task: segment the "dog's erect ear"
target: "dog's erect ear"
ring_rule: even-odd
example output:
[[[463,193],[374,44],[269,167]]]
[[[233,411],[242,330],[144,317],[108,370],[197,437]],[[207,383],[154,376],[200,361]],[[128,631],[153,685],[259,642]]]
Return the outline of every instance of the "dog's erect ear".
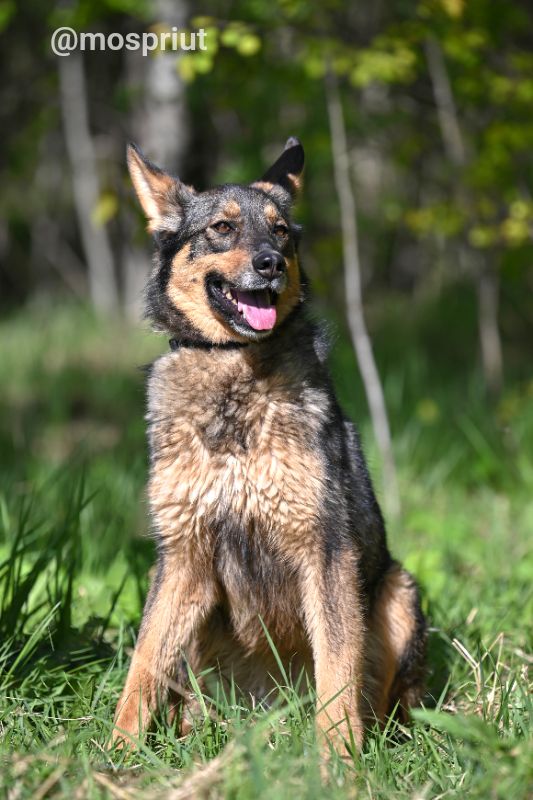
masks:
[[[127,150],[127,159],[129,171],[133,184],[141,205],[148,219],[148,228],[151,233],[159,230],[177,230],[183,218],[184,206],[191,200],[195,193],[193,189],[157,167],[144,157],[140,149],[135,144],[129,143]]]
[[[261,180],[252,185],[265,191],[275,193],[276,187],[280,186],[289,193],[291,197],[295,197],[301,188],[303,167],[304,167],[304,150],[299,140],[295,137],[290,137],[287,141],[283,152],[274,164],[266,171]]]

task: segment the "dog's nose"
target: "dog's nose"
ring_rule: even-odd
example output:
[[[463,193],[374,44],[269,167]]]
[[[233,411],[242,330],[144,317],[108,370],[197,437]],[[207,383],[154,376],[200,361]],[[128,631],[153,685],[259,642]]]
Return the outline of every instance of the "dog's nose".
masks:
[[[252,263],[255,270],[262,276],[272,280],[284,273],[285,269],[285,262],[283,256],[278,252],[270,249],[261,251],[253,258]]]

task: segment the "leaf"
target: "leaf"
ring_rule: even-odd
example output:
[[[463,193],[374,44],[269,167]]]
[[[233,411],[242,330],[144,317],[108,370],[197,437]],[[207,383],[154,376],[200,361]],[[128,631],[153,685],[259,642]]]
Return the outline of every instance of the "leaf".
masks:
[[[196,16],[191,19],[191,26],[196,29],[203,28],[210,28],[216,25],[216,21],[214,17],[206,16]]]
[[[230,23],[221,33],[221,42],[224,46],[229,47],[236,47],[241,36],[243,32],[243,25],[240,23]]]
[[[119,206],[117,196],[112,192],[103,192],[100,196],[92,211],[91,216],[92,223],[97,227],[102,227],[106,224],[117,214]]]
[[[449,16],[456,19],[462,16],[464,9],[464,0],[441,0],[442,6],[446,12]]]
[[[495,229],[491,227],[478,225],[473,227],[469,232],[468,237],[470,243],[474,248],[483,249],[491,246],[497,241],[497,233]]]
[[[185,83],[192,83],[196,77],[195,62],[194,56],[191,54],[183,54],[178,59],[176,65],[177,70],[180,76]]]
[[[248,57],[255,55],[261,48],[261,40],[256,34],[249,33],[240,37],[237,43],[236,48],[240,55]]]
[[[0,32],[4,30],[8,25],[15,12],[15,3],[10,0],[3,0],[3,2],[0,2]]]
[[[213,65],[213,53],[209,51],[196,51],[193,57],[194,61],[194,69],[197,74],[207,74],[212,71]]]

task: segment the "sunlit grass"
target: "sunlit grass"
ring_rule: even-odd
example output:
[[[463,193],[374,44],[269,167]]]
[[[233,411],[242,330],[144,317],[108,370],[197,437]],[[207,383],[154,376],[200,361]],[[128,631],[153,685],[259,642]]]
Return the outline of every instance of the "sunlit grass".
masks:
[[[371,731],[361,757],[349,765],[332,759],[326,788],[314,737],[312,713],[290,686],[282,687],[281,699],[270,708],[245,709],[230,691],[208,699],[192,733],[180,739],[173,728],[162,722],[136,754],[106,751],[113,711],[125,676],[138,625],[153,555],[146,533],[143,375],[137,368],[165,349],[165,341],[119,323],[103,325],[81,309],[47,310],[19,315],[0,324],[0,635],[0,792],[12,798],[138,797],[339,798],[529,797],[533,780],[531,749],[531,622],[533,615],[531,536],[533,529],[533,422],[528,381],[519,375],[495,409],[486,404],[476,372],[441,375],[412,331],[401,360],[386,350],[388,338],[377,332],[378,357],[384,368],[402,491],[403,516],[389,525],[392,550],[418,575],[431,626],[427,707],[416,713],[411,727]],[[378,465],[349,349],[340,339],[333,362],[343,401],[361,422],[372,471],[379,485]]]

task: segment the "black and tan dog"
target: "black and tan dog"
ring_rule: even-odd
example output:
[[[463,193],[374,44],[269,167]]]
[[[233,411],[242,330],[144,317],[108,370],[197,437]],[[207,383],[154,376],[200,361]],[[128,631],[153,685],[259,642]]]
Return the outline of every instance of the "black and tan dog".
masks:
[[[342,751],[351,734],[360,747],[366,722],[384,719],[396,707],[402,714],[422,696],[426,631],[414,580],[388,553],[383,521],[366,468],[356,430],[340,411],[326,368],[324,337],[306,315],[307,285],[297,257],[298,229],[291,220],[291,202],[299,187],[304,158],[301,143],[290,138],[282,155],[261,180],[248,186],[227,185],[199,193],[149,163],[133,145],[128,149],[129,170],[158,248],[148,288],[148,314],[157,328],[170,333],[172,350],[153,364],[149,380],[148,412],[151,465],[149,500],[159,556],[131,666],[115,717],[115,740],[133,741],[147,728],[156,709],[187,684],[187,663],[195,674],[214,666],[222,680],[233,678],[243,695],[261,700],[270,692],[280,672],[263,628],[267,628],[289,675],[306,669],[315,683],[319,703],[317,727]]]

